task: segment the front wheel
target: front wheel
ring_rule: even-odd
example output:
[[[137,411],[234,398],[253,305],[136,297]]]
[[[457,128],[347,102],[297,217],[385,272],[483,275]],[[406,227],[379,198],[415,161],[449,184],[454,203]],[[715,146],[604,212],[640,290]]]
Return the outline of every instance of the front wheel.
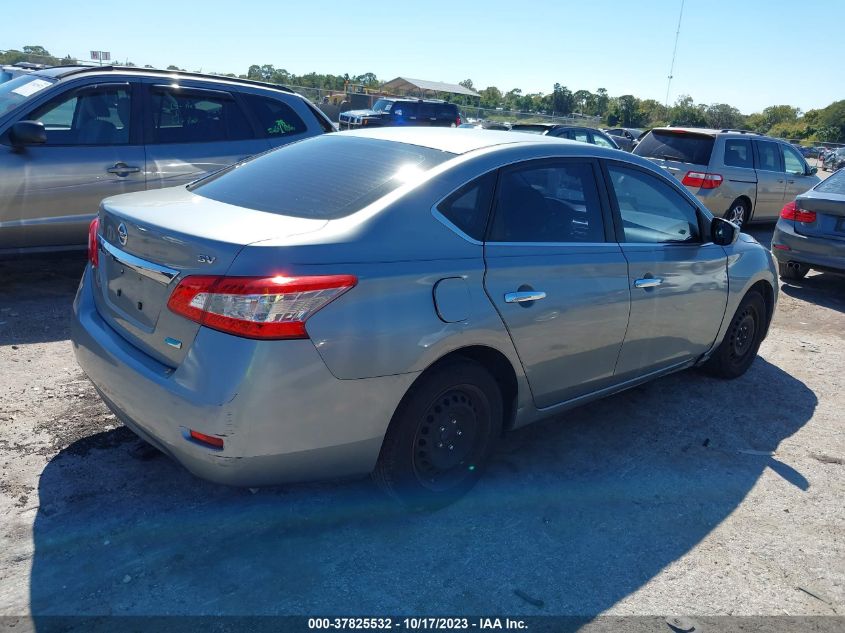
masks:
[[[480,365],[470,360],[461,359],[445,364],[419,379],[401,402],[388,428],[373,476],[374,482],[389,495],[411,509],[434,509],[451,503],[471,489],[479,479],[502,429],[503,416],[502,397],[495,379]]]
[[[737,378],[745,373],[755,358],[766,328],[766,308],[762,295],[756,291],[750,291],[743,299],[731,321],[722,342],[704,366],[705,370],[718,377],[729,379]]]

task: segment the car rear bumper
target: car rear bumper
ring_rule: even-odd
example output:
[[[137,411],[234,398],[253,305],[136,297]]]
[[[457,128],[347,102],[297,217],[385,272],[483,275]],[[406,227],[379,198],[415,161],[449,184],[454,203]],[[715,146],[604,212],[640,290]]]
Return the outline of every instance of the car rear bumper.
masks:
[[[779,220],[775,227],[772,240],[772,252],[777,261],[781,263],[796,262],[804,264],[811,268],[841,272],[845,272],[845,241],[807,236],[796,233],[791,221]]]
[[[202,327],[183,362],[175,369],[162,365],[130,344],[104,321],[93,303],[91,266],[85,270],[73,307],[71,339],[78,362],[112,411],[132,430],[202,478],[229,485],[254,486],[364,474],[373,469],[392,413],[417,374],[407,374],[355,380],[339,380],[332,375],[310,340],[262,341],[243,339]],[[224,449],[216,450],[189,439],[189,429],[224,439]]]

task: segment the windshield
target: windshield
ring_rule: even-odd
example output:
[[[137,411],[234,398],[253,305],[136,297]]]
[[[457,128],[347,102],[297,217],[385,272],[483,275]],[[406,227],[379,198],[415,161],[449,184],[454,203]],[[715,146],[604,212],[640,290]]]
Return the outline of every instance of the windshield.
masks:
[[[0,84],[0,115],[6,114],[33,95],[50,86],[55,80],[38,76],[30,75],[23,75]]]
[[[375,103],[372,108],[374,111],[383,112],[389,112],[393,106],[393,102],[388,100],[382,99],[378,99]]]
[[[232,167],[194,184],[188,188],[201,196],[232,205],[289,216],[317,219],[336,219],[352,214],[441,163],[451,158],[454,154],[419,146],[374,139],[340,135],[325,135],[292,144]]]

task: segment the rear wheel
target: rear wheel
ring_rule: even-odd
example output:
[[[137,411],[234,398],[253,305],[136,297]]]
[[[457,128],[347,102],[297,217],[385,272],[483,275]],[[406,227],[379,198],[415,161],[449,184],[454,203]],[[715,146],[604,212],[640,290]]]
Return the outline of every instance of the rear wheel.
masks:
[[[469,360],[455,360],[434,370],[415,384],[400,404],[389,426],[373,476],[374,481],[391,496],[412,509],[433,509],[449,504],[470,490],[479,479],[502,428],[503,411],[501,395],[496,381],[481,365]]]
[[[766,307],[762,295],[756,291],[750,291],[743,299],[731,321],[722,342],[704,367],[709,373],[718,377],[730,379],[737,378],[745,373],[755,358],[763,337],[766,325]]]
[[[804,278],[809,270],[806,266],[796,263],[784,263],[778,262],[778,268],[779,276],[783,279],[796,281]]]
[[[742,228],[744,224],[748,222],[750,214],[750,210],[745,200],[737,199],[731,205],[728,211],[722,217]]]

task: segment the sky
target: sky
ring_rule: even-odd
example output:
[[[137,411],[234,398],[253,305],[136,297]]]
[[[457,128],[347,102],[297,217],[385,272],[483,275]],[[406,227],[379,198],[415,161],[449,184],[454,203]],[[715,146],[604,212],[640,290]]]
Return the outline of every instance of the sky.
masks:
[[[108,50],[115,61],[162,67],[172,64],[190,70],[243,74],[251,64],[270,64],[296,74],[311,72],[355,75],[372,72],[384,81],[400,76],[454,83],[471,78],[477,90],[494,85],[504,92],[517,87],[524,92],[551,92],[555,82],[574,90],[606,88],[611,96],[627,94],[664,102],[682,0],[534,0],[529,3],[466,0],[406,2],[400,0],[299,2],[259,0],[185,2],[150,0],[137,4],[69,4],[64,0],[39,0],[37,12],[24,1],[4,6],[0,50],[40,44],[54,55],[88,59],[91,49]],[[685,0],[669,102],[686,93],[699,103],[729,103],[747,114],[775,104],[789,104],[808,111],[845,98],[845,66],[838,57],[834,35],[845,21],[845,0]]]

